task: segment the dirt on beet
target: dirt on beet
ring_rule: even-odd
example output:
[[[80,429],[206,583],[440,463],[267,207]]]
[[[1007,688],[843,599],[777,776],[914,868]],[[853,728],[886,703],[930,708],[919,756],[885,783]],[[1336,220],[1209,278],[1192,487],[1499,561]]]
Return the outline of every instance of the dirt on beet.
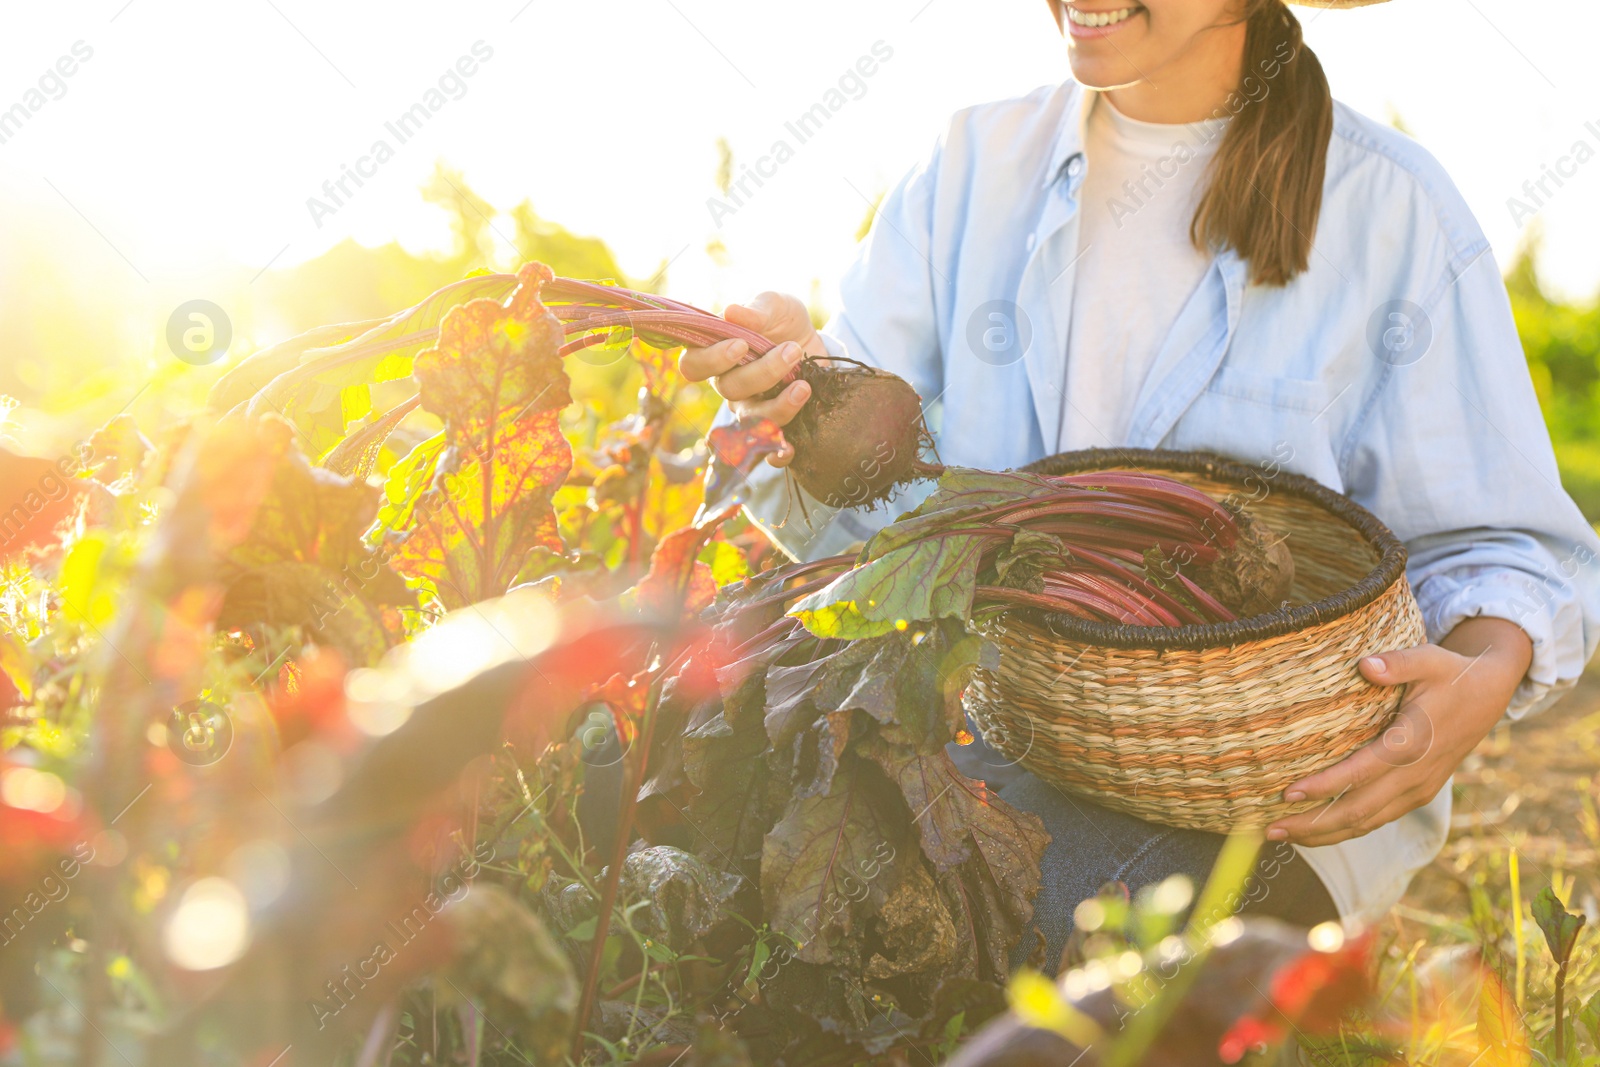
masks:
[[[812,386],[812,397],[784,430],[795,453],[789,469],[806,493],[828,506],[839,508],[867,507],[885,500],[898,488],[927,472],[919,457],[928,440],[918,394],[906,381],[891,373],[863,365],[834,360],[828,366],[807,359],[798,375]]]
[[[1288,598],[1294,578],[1294,562],[1285,538],[1232,500],[1223,500],[1222,504],[1233,516],[1238,529],[1238,540],[1214,561],[1198,569],[1194,579],[1240,618],[1277,611]]]

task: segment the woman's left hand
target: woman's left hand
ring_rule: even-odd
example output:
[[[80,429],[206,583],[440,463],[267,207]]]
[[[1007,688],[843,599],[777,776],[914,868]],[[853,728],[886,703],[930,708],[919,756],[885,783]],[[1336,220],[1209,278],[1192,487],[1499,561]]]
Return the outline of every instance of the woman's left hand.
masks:
[[[1463,621],[1438,645],[1428,644],[1362,659],[1358,669],[1374,685],[1408,685],[1402,708],[1380,736],[1333,767],[1296,782],[1285,790],[1285,800],[1316,799],[1329,802],[1273,823],[1267,833],[1268,840],[1286,840],[1306,846],[1328,845],[1366,834],[1429,802],[1444,786],[1459,765],[1498,722],[1532,659],[1532,643],[1521,628],[1507,620],[1483,617]]]

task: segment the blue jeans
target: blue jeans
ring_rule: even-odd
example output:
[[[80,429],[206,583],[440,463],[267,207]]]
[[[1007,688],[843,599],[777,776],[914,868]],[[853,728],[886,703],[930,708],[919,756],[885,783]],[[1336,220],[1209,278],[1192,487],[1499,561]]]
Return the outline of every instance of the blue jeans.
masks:
[[[1198,893],[1212,870],[1225,838],[1219,834],[1161,826],[1066,793],[1017,766],[1011,765],[979,739],[967,746],[950,746],[951,756],[966,776],[986,780],[1008,804],[1039,816],[1052,838],[1042,860],[1042,885],[1035,902],[1034,925],[1044,941],[1043,967],[1053,973],[1073,928],[1073,913],[1079,902],[1094,896],[1108,883],[1121,883],[1131,895],[1176,873],[1188,876]],[[1254,874],[1243,890],[1242,913],[1269,916],[1306,927],[1340,918],[1334,903],[1311,866],[1286,843],[1276,842],[1264,846]],[[1014,953],[1013,966],[1022,964],[1037,947],[1038,937],[1028,931]]]

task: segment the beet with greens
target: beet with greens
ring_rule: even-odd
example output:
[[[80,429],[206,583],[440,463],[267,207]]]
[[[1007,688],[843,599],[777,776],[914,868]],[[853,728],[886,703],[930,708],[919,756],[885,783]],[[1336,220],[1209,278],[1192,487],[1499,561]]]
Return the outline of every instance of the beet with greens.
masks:
[[[847,358],[816,359],[808,356],[768,397],[798,378],[809,382],[813,396],[783,433],[796,454],[789,468],[802,489],[830,507],[865,507],[884,501],[901,485],[941,470],[921,463],[920,452],[931,443],[924,426],[920,398],[911,386],[896,375]],[[728,339],[743,339],[753,360],[776,347],[770,339],[689,304],[612,285],[558,278],[544,285],[541,296],[573,338],[561,350],[564,355],[614,340],[613,330],[629,330],[657,347],[704,346]]]

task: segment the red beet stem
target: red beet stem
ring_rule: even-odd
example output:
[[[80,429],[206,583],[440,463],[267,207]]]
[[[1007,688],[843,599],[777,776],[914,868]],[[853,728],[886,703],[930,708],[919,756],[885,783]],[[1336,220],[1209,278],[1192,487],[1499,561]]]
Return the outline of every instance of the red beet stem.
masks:
[[[1092,489],[1123,490],[1131,497],[1143,500],[1163,500],[1198,519],[1210,518],[1230,534],[1236,533],[1232,515],[1209,495],[1175,479],[1154,473],[1131,471],[1105,471],[1058,476],[1052,479],[1060,484]]]
[[[1086,568],[1042,574],[1048,595],[982,586],[981,597],[1093,618],[1173,626],[1204,619],[1138,570],[1141,550],[1154,545],[1166,553],[1204,562],[1234,545],[1240,533],[1232,515],[1206,493],[1160,474],[1113,470],[1052,477],[1064,491],[988,508],[965,517],[959,527],[937,532],[934,537],[973,533],[1000,539],[1018,526],[1062,535],[1075,560]],[[627,327],[656,347],[700,347],[731,339],[743,339],[749,347],[748,361],[775,347],[767,338],[687,303],[622,287],[557,277],[541,287],[541,296],[572,338],[558,350],[563,357],[604,342],[612,328]],[[1224,620],[1233,618],[1226,608],[1180,573],[1177,577],[1202,609]],[[827,579],[813,579],[794,589],[760,596],[751,606],[785,600],[826,584]]]
[[[626,327],[650,340],[666,341],[660,347],[701,347],[728,339],[743,339],[749,345],[751,356],[759,356],[774,347],[772,342],[758,334],[715,317],[696,312],[581,307],[569,305],[553,308],[568,333],[590,330]],[[570,310],[571,314],[564,317],[561,312]]]
[[[561,302],[641,309],[653,308],[691,312],[714,318],[712,313],[690,304],[660,295],[646,293],[619,286],[562,277],[555,277],[541,288],[540,295],[547,306]]]
[[[1034,520],[1052,516],[1077,515],[1118,522],[1125,526],[1149,532],[1152,536],[1163,532],[1173,535],[1180,540],[1205,540],[1205,534],[1195,521],[1187,516],[1163,510],[1159,507],[1108,500],[1073,499],[1017,509],[994,520],[1008,524],[1025,525]]]
[[[744,339],[750,348],[749,358],[756,358],[774,347],[772,342],[760,334],[736,325],[706,310],[673,299],[614,286],[565,278],[556,278],[541,287],[541,297],[569,333],[583,330],[627,326],[651,339],[667,342],[663,347],[690,346],[699,347],[729,339]]]
[[[740,612],[772,604],[801,598],[826,587],[838,579],[836,575],[826,574],[793,587],[781,589],[739,604],[736,609]]]
[[[1042,593],[1031,593],[1024,589],[1012,589],[1006,585],[979,585],[975,601],[989,601],[993,603],[1010,603],[1014,605],[1078,617],[1093,622],[1115,621],[1117,615],[1111,605],[1104,605],[1105,611],[1101,611],[1102,599],[1078,590],[1048,597]]]
[[[605,341],[607,337],[607,333],[597,333],[578,338],[563,345],[558,350],[558,355],[564,358],[577,352]]]
[[[1136,554],[1149,547],[1159,547],[1165,554],[1185,556],[1191,562],[1206,563],[1215,559],[1219,553],[1215,545],[1200,541],[1177,540],[1170,538],[1152,537],[1148,531],[1126,526],[1113,525],[1079,517],[1069,517],[1055,521],[1035,521],[1027,524],[1027,528],[1034,531],[1054,534],[1073,545],[1083,544],[1105,551],[1114,547],[1135,550]]]
[[[800,627],[800,621],[793,616],[783,615],[770,625],[733,648],[727,655],[730,663],[746,658],[751,654],[750,650],[759,646],[768,646],[786,633]]]
[[[1144,625],[1175,626],[1179,623],[1170,613],[1158,608],[1129,584],[1112,576],[1088,571],[1065,571],[1061,572],[1048,572],[1042,576],[1047,592],[1063,587],[1083,589],[1101,597],[1122,610],[1116,621],[1126,622],[1131,621]]]
[[[1128,581],[1154,605],[1175,619],[1171,626],[1187,622],[1200,623],[1209,621],[1194,612],[1177,599],[1150,580],[1132,566],[1122,566],[1114,560],[1081,547],[1074,546],[1072,553],[1075,558],[1093,563],[1104,573]]]
[[[1175,576],[1184,586],[1187,592],[1208,611],[1216,616],[1217,621],[1233,621],[1237,618],[1231,611],[1219,602],[1193,581],[1178,571]]]

